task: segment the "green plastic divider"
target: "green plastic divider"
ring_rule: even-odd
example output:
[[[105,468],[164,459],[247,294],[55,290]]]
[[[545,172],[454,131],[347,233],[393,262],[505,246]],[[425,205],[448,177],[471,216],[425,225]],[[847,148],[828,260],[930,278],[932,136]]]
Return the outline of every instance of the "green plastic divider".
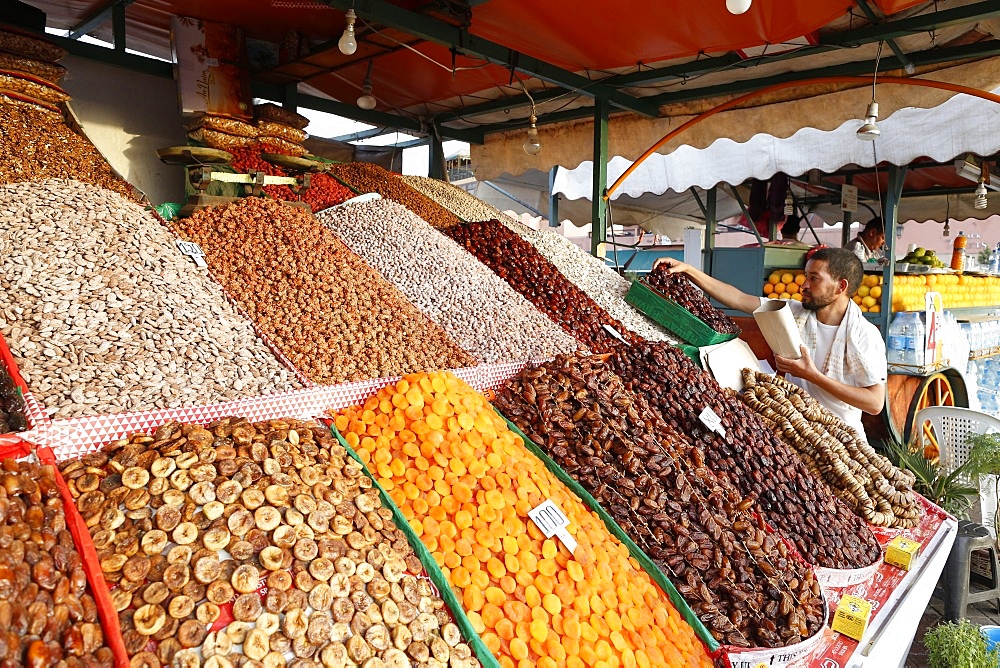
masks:
[[[368,469],[359,456],[346,441],[332,422],[330,427],[333,434],[353,459],[357,461],[378,491],[382,504],[391,510],[395,524],[404,534],[449,608],[458,626],[484,668],[501,668],[499,663],[473,628],[460,602],[430,552],[413,530],[399,509]]]
[[[627,302],[652,319],[697,348],[724,342],[736,338],[738,334],[725,334],[716,331],[684,308],[654,290],[640,280],[634,280],[624,298]]]
[[[666,594],[685,620],[694,630],[696,634],[705,644],[711,654],[715,653],[721,645],[710,633],[666,576],[624,531],[591,495],[515,425],[498,410],[494,409],[506,422],[511,430],[521,437],[526,448],[543,462],[548,469],[602,519],[607,529],[627,547],[632,557],[637,561],[650,577]]]
[[[676,347],[681,350],[684,354],[692,360],[697,367],[702,368],[700,356],[700,352],[698,347],[686,344],[678,344]]]

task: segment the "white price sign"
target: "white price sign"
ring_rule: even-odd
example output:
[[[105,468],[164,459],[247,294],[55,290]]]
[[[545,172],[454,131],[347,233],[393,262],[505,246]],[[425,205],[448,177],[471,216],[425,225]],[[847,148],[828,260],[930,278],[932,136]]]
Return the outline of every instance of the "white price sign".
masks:
[[[181,253],[192,258],[198,268],[203,268],[208,266],[204,259],[205,254],[198,244],[181,240],[177,240],[176,244]]]
[[[711,407],[706,406],[700,414],[699,417],[700,421],[711,431],[719,434],[724,438],[726,434],[725,430],[722,426],[722,420],[714,411]]]
[[[858,188],[855,186],[844,184],[842,188],[841,211],[855,212],[858,211]]]
[[[575,553],[577,544],[575,540],[566,529],[569,525],[569,521],[559,506],[550,500],[546,500],[528,512],[529,517],[548,539],[555,535],[571,554]]]

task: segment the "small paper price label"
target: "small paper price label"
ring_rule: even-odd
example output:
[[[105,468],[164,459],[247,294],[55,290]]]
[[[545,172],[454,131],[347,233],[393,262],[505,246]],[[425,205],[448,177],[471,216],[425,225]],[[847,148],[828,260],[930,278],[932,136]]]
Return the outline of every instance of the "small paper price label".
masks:
[[[195,263],[198,268],[208,267],[204,259],[204,252],[197,243],[178,240],[176,244],[181,253],[190,257]]]
[[[699,418],[704,425],[711,431],[719,434],[724,437],[726,433],[724,428],[722,426],[722,420],[714,411],[711,407],[706,406],[699,416]]]
[[[566,529],[569,525],[569,521],[559,506],[550,500],[546,500],[528,512],[529,517],[547,538],[556,536],[573,555],[577,546],[576,542]]]

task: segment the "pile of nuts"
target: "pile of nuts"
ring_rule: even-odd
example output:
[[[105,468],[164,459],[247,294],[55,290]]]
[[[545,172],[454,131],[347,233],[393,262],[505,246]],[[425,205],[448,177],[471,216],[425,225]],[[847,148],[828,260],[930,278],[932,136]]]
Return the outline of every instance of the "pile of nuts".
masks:
[[[766,533],[751,514],[753,498],[743,499],[731,483],[717,478],[706,466],[702,453],[670,428],[640,395],[629,392],[598,356],[564,355],[539,367],[525,369],[499,392],[495,406],[600,502],[618,524],[661,567],[719,642],[737,646],[781,647],[796,643],[816,633],[823,623],[823,605],[819,585],[810,570],[792,556],[778,536]]]
[[[330,175],[323,173],[311,174],[311,186],[301,195],[301,200],[309,204],[314,213],[343,202],[355,196],[353,192]],[[262,159],[260,153],[282,153],[278,148],[264,144],[251,148],[237,148],[230,151],[233,157],[229,165],[239,173],[258,172],[275,176],[288,176],[287,171]],[[267,185],[262,188],[266,194],[275,199],[285,201],[298,201],[300,197],[287,185]]]
[[[132,187],[115,175],[110,165],[89,140],[70,129],[58,114],[25,105],[0,104],[0,184],[55,179],[72,179],[99,186],[132,198]]]
[[[144,209],[118,194],[79,182],[55,180],[0,186],[0,329],[32,394],[56,417],[73,417],[217,403],[241,397],[294,389],[302,386],[256,334],[249,322],[228,302],[221,287],[177,250],[175,237]]]
[[[879,454],[853,429],[797,386],[784,379],[749,369],[743,369],[744,391],[740,396],[786,444],[795,450],[813,472],[824,480],[835,494],[870,524],[883,527],[911,528],[920,523],[921,506],[913,490],[914,474],[897,468],[885,457]]]
[[[134,665],[199,666],[199,657],[220,668],[246,664],[247,659],[269,668],[282,668],[293,654],[292,667],[363,665],[403,668],[415,661],[472,668],[479,665],[429,581],[418,577],[423,567],[360,467],[321,425],[279,419],[253,424],[236,417],[205,425],[166,423],[149,435],[137,434],[61,467],[80,511],[89,527],[121,621],[124,643]]]
[[[631,343],[642,342],[641,338],[623,327],[586,294],[563,276],[556,267],[537,252],[531,245],[497,220],[451,226],[443,231],[469,251],[568,333],[590,349],[597,352],[613,347],[618,341],[601,326],[609,325]]]
[[[860,518],[834,496],[825,483],[814,475],[800,458],[733,392],[722,388],[711,375],[697,368],[679,349],[663,344],[645,344],[616,350],[609,360],[610,368],[624,380],[627,388],[647,398],[649,402],[677,432],[685,434],[701,452],[707,466],[721,479],[729,481],[745,497],[756,499],[757,512],[796,548],[806,561],[820,567],[839,569],[865,568],[880,558],[881,550],[874,536]],[[707,406],[719,416],[724,436],[710,430],[698,417]]]
[[[335,425],[375,474],[448,578],[477,633],[503,666],[530,666],[541,668],[588,665],[707,666],[712,662],[695,633],[665,596],[631,558],[629,552],[560,480],[529,452],[482,395],[449,373],[413,374],[383,388],[363,405],[339,412]],[[557,505],[570,523],[565,529],[577,544],[574,551],[554,535],[546,536],[528,514],[546,500]]]
[[[703,292],[691,283],[687,277],[681,274],[671,274],[665,264],[661,264],[651,271],[646,280],[648,286],[680,305],[713,329],[718,332],[726,334],[738,334],[742,331],[730,317],[713,306]]]
[[[254,322],[296,367],[315,383],[326,384],[395,376],[421,370],[474,366],[477,360],[457,346],[440,327],[429,320],[394,287],[342,243],[332,232],[307,212],[266,199],[250,197],[224,207],[203,210],[175,223],[183,237],[200,245],[213,274],[249,314]]]
[[[402,179],[421,192],[438,202],[463,219],[470,221],[498,220],[534,246],[537,251],[573,283],[594,300],[597,304],[631,331],[648,340],[676,342],[676,338],[662,327],[638,311],[623,299],[629,288],[629,282],[612,269],[602,260],[587,253],[563,236],[554,232],[534,230],[474,196],[464,189],[432,178],[405,175]]]
[[[350,163],[332,167],[330,173],[348,184],[361,193],[378,193],[384,198],[398,202],[434,227],[444,228],[456,225],[462,222],[457,216],[430,198],[411,187],[397,175],[371,163]]]
[[[23,431],[27,429],[27,423],[24,400],[18,387],[4,365],[0,362],[0,434]]]
[[[351,205],[321,214],[319,218],[354,251],[401,291],[407,299],[447,332],[462,348],[486,362],[495,363],[554,357],[556,353],[573,351],[580,345],[501,279],[454,242],[398,203],[383,199],[361,204]]]
[[[65,513],[52,466],[5,459],[0,464],[0,614],[0,652],[4,665],[39,667],[60,665],[69,668],[111,667],[115,663],[112,651],[106,646],[95,600],[87,590],[87,579],[73,538],[66,524]]]

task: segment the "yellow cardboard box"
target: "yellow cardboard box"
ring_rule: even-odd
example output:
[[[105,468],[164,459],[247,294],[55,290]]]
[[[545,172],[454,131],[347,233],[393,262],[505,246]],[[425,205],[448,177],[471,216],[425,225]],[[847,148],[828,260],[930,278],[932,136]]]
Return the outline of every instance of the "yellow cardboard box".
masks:
[[[887,545],[884,559],[886,563],[894,565],[904,570],[909,571],[919,553],[922,544],[901,536],[897,536],[890,541]]]
[[[853,595],[845,595],[841,598],[834,615],[832,629],[853,639],[860,641],[866,631],[872,610],[872,605],[869,601]]]

